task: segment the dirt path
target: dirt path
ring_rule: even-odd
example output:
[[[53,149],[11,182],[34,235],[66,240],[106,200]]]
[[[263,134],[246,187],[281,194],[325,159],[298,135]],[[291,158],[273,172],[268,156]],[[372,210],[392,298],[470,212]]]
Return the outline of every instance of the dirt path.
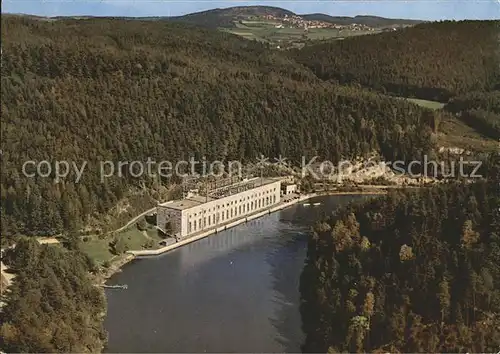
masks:
[[[113,231],[108,232],[110,233],[118,233],[122,231],[130,226],[141,218],[155,211],[156,210],[156,206],[144,212],[133,218],[123,226]]]
[[[114,233],[118,233],[126,229],[136,222],[141,218],[155,211],[156,210],[156,206],[152,208],[151,208],[136,216],[131,219],[123,226],[115,230],[112,230],[105,233],[105,235],[109,235]],[[101,236],[98,234],[93,234],[91,235],[82,235],[79,237],[87,237],[92,238]]]
[[[148,235],[147,231],[143,230],[145,231],[142,231],[142,233],[145,237],[146,239],[151,240],[153,239]]]

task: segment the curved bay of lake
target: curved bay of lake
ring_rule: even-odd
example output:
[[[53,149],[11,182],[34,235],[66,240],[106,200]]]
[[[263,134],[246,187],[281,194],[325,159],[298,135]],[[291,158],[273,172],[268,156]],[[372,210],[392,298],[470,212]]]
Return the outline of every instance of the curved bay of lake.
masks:
[[[122,272],[115,275],[107,284],[128,284],[128,290],[106,289],[108,308],[105,326],[109,333],[107,352],[173,352],[177,353],[222,352],[300,352],[304,336],[301,327],[299,281],[306,254],[308,232],[314,224],[337,207],[365,197],[359,196],[331,196],[314,198],[304,203],[298,204],[187,245],[157,257],[135,260],[124,267]]]

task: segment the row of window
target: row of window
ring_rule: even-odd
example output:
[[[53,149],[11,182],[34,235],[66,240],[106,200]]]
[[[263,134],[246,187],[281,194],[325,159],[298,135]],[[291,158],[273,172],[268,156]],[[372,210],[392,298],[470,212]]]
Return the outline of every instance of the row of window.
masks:
[[[249,213],[276,203],[276,194],[271,196],[263,197],[257,200],[249,201],[238,206],[231,207],[230,209],[220,211],[211,215],[200,217],[196,220],[188,221],[188,228],[187,233],[190,233],[200,231],[204,229],[229,220]]]
[[[227,202],[226,205],[218,205],[212,209],[210,208],[199,213],[200,215],[209,212],[209,213],[213,211],[220,210],[220,208],[224,209],[225,207],[228,208],[234,204],[235,206],[238,202],[240,203],[244,203],[247,199],[247,201],[253,199],[258,198],[267,194],[274,192],[276,192],[276,188],[275,187],[272,191],[271,189],[261,192],[257,193],[254,193],[253,195],[241,198],[239,200],[235,200],[230,202]],[[198,216],[198,213],[194,213],[194,218]],[[188,218],[191,218],[193,215],[188,215]]]

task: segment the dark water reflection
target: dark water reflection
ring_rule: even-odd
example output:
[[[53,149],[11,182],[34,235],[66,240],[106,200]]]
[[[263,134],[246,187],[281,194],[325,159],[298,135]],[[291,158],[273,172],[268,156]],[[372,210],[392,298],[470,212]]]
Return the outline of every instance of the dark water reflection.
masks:
[[[126,266],[123,271],[111,279],[110,284],[128,284],[128,290],[107,290],[108,314],[105,324],[109,334],[108,352],[299,352],[303,339],[299,306],[299,280],[306,253],[307,234],[314,222],[337,206],[362,197],[342,196],[317,198],[308,203],[322,202],[319,206],[298,205],[239,226],[188,245],[158,257],[137,260]]]

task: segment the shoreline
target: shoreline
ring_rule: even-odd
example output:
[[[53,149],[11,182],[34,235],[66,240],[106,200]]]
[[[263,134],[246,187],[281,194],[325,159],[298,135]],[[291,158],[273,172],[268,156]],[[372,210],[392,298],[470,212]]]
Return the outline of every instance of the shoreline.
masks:
[[[116,256],[117,260],[111,262],[111,264],[103,273],[98,275],[97,278],[97,283],[100,285],[105,285],[105,284],[109,278],[110,278],[114,275],[121,272],[122,271],[122,267],[130,262],[136,258],[133,255],[129,254],[125,254],[117,258]]]
[[[158,249],[150,250],[127,251],[127,253],[132,255],[135,257],[141,257],[154,256],[162,254],[185,245],[207,237],[246,222],[256,219],[287,207],[317,196],[317,194],[315,193],[311,195],[305,195],[296,199],[292,199],[286,202],[282,202],[274,207],[268,208],[245,217],[243,217],[218,227],[215,227],[198,234],[179,241],[175,243]]]
[[[123,256],[117,257],[117,260],[112,262],[110,266],[99,278],[99,283],[104,284],[114,275],[122,271],[122,267],[127,264],[138,258],[145,258],[152,257],[164,254],[170,251],[199,240],[226,230],[238,225],[287,208],[291,206],[315,197],[321,196],[366,195],[383,195],[387,193],[385,186],[379,187],[374,186],[372,191],[367,189],[358,191],[332,191],[316,192],[307,194],[262,211],[258,212],[247,217],[236,220],[225,225],[208,230],[202,233],[161,248],[150,250],[127,251]]]

